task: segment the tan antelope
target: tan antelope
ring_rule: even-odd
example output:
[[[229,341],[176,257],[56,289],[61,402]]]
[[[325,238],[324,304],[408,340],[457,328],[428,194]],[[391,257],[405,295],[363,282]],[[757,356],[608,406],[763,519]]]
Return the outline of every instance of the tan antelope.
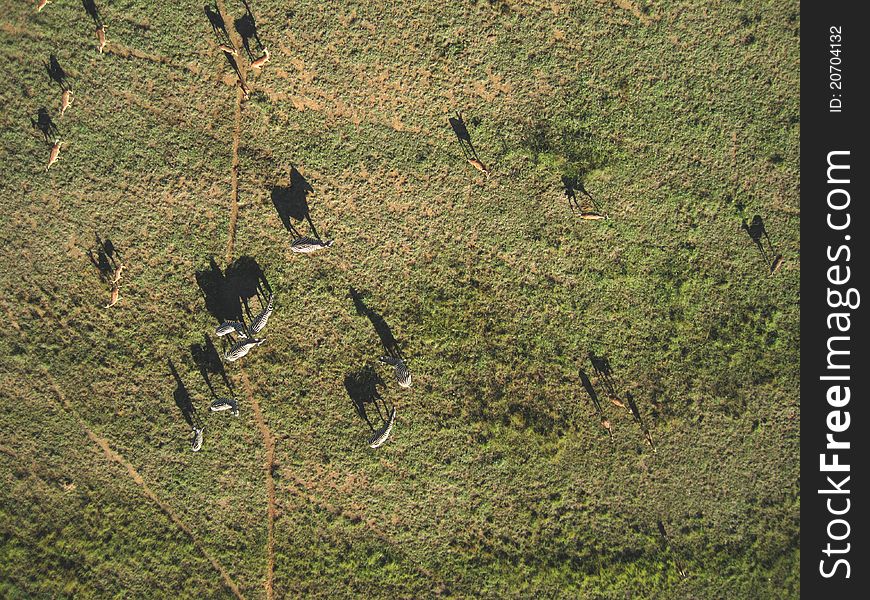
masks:
[[[608,398],[612,404],[618,407],[626,410],[630,412],[630,410],[625,403],[620,400],[620,399],[613,395],[608,395]]]
[[[238,54],[237,50],[233,47],[225,44],[220,44],[219,49],[224,52],[233,56],[237,56]]]
[[[72,91],[68,89],[63,91],[61,101],[61,105],[60,118],[64,115],[65,110],[71,106],[72,100]]]
[[[490,170],[477,158],[469,158],[468,161],[474,168],[483,173],[488,180],[490,174]]]
[[[120,280],[122,275],[122,271],[126,268],[124,264],[121,264],[114,272],[113,278],[111,282],[113,286],[119,285]]]
[[[600,420],[601,426],[607,430],[610,436],[611,440],[613,439],[612,427],[611,424],[608,419],[607,419],[601,415]]]
[[[270,60],[270,53],[268,48],[264,47],[264,55],[251,63],[251,67],[258,70],[265,66]]]
[[[97,46],[98,52],[102,53],[105,46],[107,42],[105,30],[108,28],[102,24],[97,27],[95,31],[97,38],[98,44]]]
[[[605,220],[607,217],[597,212],[591,211],[587,212],[581,212],[579,215],[580,218],[586,220]]]
[[[39,0],[37,4],[37,12],[41,12],[41,11],[45,6],[51,2],[51,0]]]
[[[119,295],[120,285],[115,283],[112,287],[110,294],[110,299],[109,303],[104,307],[108,309],[112,307],[119,301]]]
[[[58,160],[59,156],[60,149],[63,142],[57,139],[51,149],[48,163],[45,170],[47,172],[52,165]]]

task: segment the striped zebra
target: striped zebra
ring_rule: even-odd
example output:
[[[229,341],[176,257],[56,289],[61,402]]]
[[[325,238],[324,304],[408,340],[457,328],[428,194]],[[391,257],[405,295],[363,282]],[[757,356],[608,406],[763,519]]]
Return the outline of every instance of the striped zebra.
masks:
[[[199,428],[195,427],[193,428],[192,451],[197,453],[201,449],[203,442],[203,434],[204,428],[202,427]]]
[[[291,244],[291,251],[298,253],[311,253],[332,246],[334,240],[329,240],[325,242],[321,241],[322,240],[306,237],[298,237]]]
[[[394,406],[390,411],[388,420],[387,420],[382,428],[375,432],[369,440],[369,444],[370,448],[375,449],[381,446],[389,437],[396,419],[396,410]]]
[[[252,335],[256,334],[264,328],[273,311],[273,304],[274,294],[270,294],[269,300],[267,305],[251,322],[249,329],[250,334]]]
[[[402,359],[388,356],[380,356],[380,361],[386,364],[394,367],[394,373],[396,380],[400,387],[405,388],[411,387],[411,375],[408,368]]]
[[[245,338],[234,343],[225,355],[225,360],[228,362],[233,362],[247,355],[252,348],[260,345],[265,342],[265,338]]]
[[[213,401],[210,406],[210,410],[213,412],[219,412],[229,410],[231,415],[238,417],[239,413],[238,404],[236,400],[231,398],[218,398]]]
[[[247,337],[247,331],[244,323],[237,321],[226,321],[216,328],[215,332],[220,338],[228,334],[233,333],[238,334],[236,335]]]

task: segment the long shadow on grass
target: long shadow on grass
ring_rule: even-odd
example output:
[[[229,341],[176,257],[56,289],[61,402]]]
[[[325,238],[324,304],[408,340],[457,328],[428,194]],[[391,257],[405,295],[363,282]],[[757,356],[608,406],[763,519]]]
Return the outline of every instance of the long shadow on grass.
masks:
[[[101,16],[97,7],[94,0],[82,0],[84,8],[89,16],[91,17],[97,27],[101,27],[103,24]]]
[[[37,118],[30,117],[31,124],[34,129],[38,129],[43,135],[46,142],[51,143],[59,136],[59,130],[45,107],[40,107],[37,112]]]
[[[256,22],[252,12],[246,0],[242,0],[245,7],[246,13],[234,21],[234,25],[237,32],[242,38],[244,47],[248,55],[250,60],[254,61],[254,57],[250,48],[250,40],[255,38],[258,48],[262,51],[263,45],[258,35]]]
[[[761,215],[755,215],[750,223],[741,215],[741,229],[746,232],[757,248],[764,262],[768,267],[770,273],[774,273],[781,267],[783,260],[782,255],[777,252],[775,247],[772,242]],[[742,206],[738,208],[742,211]]]
[[[352,299],[357,312],[361,316],[367,316],[379,337],[385,352],[388,356],[399,359],[406,362],[398,343],[392,333],[391,329],[381,315],[367,306],[363,300],[362,294],[352,287],[350,287],[348,296]]]
[[[252,317],[248,302],[252,298],[256,296],[264,306],[272,292],[272,290],[263,270],[254,258],[247,256],[243,256],[230,263],[225,272],[220,269],[213,256],[209,258],[209,268],[194,273],[197,283],[204,297],[207,311],[220,323],[231,320],[244,321],[246,316],[249,321]]]
[[[173,397],[176,405],[182,413],[186,422],[191,428],[196,427],[200,427],[200,422],[189,393],[183,381],[177,371],[171,359],[169,359],[168,365],[176,384],[176,388],[173,393]]]
[[[64,69],[61,67],[55,54],[51,54],[49,58],[49,63],[45,63],[46,70],[50,78],[59,85],[62,91],[65,91],[69,89],[68,76]]]
[[[211,379],[211,375],[220,375],[228,390],[232,392],[233,388],[224,368],[224,364],[217,350],[208,334],[204,334],[204,342],[201,344],[194,344],[190,346],[191,356],[213,397],[217,397]]]
[[[285,228],[296,238],[303,237],[292,221],[307,221],[314,237],[319,240],[321,239],[311,219],[309,205],[307,199],[308,195],[314,191],[312,186],[295,167],[291,167],[289,185],[275,185],[271,192],[271,199]]]
[[[359,417],[365,421],[373,431],[377,430],[367,411],[367,406],[374,407],[382,424],[386,422],[390,409],[381,395],[381,390],[386,390],[386,384],[371,364],[344,376],[344,386]]]
[[[105,282],[109,282],[118,268],[121,257],[121,253],[117,249],[111,239],[107,238],[104,241],[99,235],[95,233],[95,247],[88,249],[87,254],[94,267],[99,271],[100,279]]]
[[[209,21],[213,31],[213,32],[220,42],[229,42],[230,40],[223,17],[220,13],[218,8],[207,4],[208,5],[204,5],[204,12]]]

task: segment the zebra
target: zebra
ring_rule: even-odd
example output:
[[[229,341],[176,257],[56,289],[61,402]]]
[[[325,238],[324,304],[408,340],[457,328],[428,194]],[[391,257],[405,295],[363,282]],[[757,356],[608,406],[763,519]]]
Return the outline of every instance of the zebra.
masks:
[[[251,322],[249,329],[250,334],[252,335],[256,334],[264,328],[273,311],[273,304],[274,294],[270,294],[269,300],[266,308],[259,313]]]
[[[215,332],[220,338],[228,334],[233,333],[237,335],[247,337],[247,330],[243,322],[236,321],[226,321],[216,328]]]
[[[375,449],[381,446],[389,437],[396,418],[396,410],[394,406],[390,411],[389,416],[383,427],[379,430],[375,432],[369,440],[369,447]]]
[[[238,404],[236,400],[231,398],[218,398],[213,401],[210,406],[210,410],[213,412],[217,412],[229,410],[231,415],[238,417],[239,413]]]
[[[291,244],[291,251],[298,253],[311,253],[321,249],[330,247],[333,243],[333,240],[329,240],[325,242],[318,239],[306,237],[298,237]]]
[[[265,342],[265,338],[246,338],[238,341],[232,345],[230,349],[225,355],[225,360],[228,362],[233,362],[247,355],[251,348],[258,346]]]
[[[409,369],[401,358],[396,358],[389,356],[380,356],[380,361],[386,364],[394,367],[394,375],[400,387],[405,388],[411,387],[411,375]]]
[[[192,451],[197,453],[201,449],[203,442],[203,435],[204,427],[200,427],[198,428],[194,426],[193,428]]]

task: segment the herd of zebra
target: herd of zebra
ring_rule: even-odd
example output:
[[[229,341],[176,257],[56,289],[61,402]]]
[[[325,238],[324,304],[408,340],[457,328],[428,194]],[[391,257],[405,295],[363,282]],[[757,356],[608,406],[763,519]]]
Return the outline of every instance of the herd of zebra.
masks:
[[[248,355],[251,350],[261,345],[266,341],[266,337],[258,337],[265,328],[274,310],[274,293],[270,293],[266,306],[246,325],[243,320],[226,320],[215,328],[215,334],[222,338],[228,337],[232,342],[222,358],[227,363],[235,362]],[[402,388],[411,388],[411,372],[402,356],[386,355],[379,358],[380,362],[391,367],[397,384]],[[369,447],[376,449],[385,443],[392,432],[396,419],[396,408],[391,407],[380,428],[374,431],[368,441]],[[232,415],[238,417],[240,413],[238,402],[235,398],[215,398],[210,405],[210,412],[228,412]],[[203,443],[205,426],[195,421],[192,425],[192,449],[195,453],[201,450]]]

